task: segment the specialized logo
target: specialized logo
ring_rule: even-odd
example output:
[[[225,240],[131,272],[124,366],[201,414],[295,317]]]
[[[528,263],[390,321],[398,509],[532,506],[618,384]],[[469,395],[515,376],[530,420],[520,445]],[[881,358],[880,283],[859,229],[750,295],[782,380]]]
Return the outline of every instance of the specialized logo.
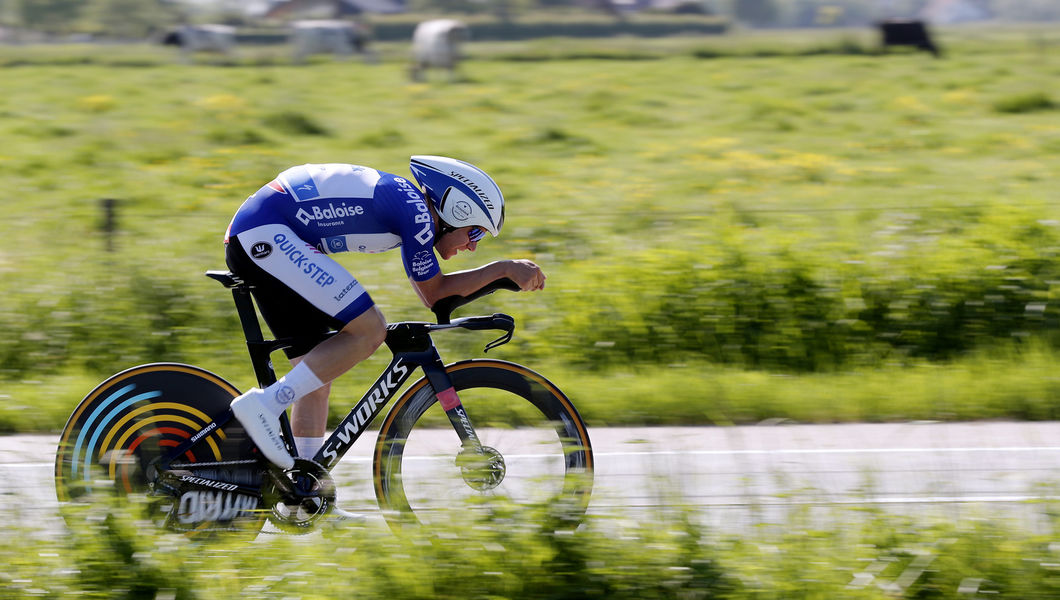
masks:
[[[255,242],[251,249],[251,256],[256,259],[263,259],[269,256],[272,252],[272,246],[266,242]]]
[[[293,193],[297,202],[304,202],[314,200],[320,196],[316,183],[308,171],[304,168],[295,168],[286,172],[280,176],[284,180]]]
[[[222,490],[231,491],[238,489],[238,485],[229,483],[196,477],[188,475],[185,475],[180,478],[180,481],[202,486],[209,487]]]
[[[468,189],[475,193],[490,210],[494,210],[494,206],[490,201],[487,194],[479,186],[463,175],[455,171],[450,171],[450,176],[466,185]]]
[[[466,433],[470,439],[474,440],[478,439],[475,433],[467,416],[462,407],[455,410],[463,427]]]
[[[311,212],[301,207],[296,214],[296,218],[305,225],[309,225],[310,221],[320,221],[341,219],[349,217],[360,216],[364,214],[364,208],[360,205],[349,205],[344,202],[339,206],[335,206],[332,202],[325,209],[320,206],[313,206]]]

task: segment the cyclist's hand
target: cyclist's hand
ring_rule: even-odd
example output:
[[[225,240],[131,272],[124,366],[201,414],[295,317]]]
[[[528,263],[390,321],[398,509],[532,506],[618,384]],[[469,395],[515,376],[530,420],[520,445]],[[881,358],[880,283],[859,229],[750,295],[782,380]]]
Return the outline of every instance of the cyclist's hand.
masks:
[[[522,291],[532,291],[544,289],[546,277],[540,267],[530,260],[520,259],[509,261],[509,277],[519,285]]]

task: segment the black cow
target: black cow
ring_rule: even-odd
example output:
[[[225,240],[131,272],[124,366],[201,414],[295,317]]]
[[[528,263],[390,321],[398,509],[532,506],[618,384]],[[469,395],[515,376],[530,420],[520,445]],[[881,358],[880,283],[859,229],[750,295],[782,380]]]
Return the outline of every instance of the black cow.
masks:
[[[936,57],[942,56],[939,48],[932,40],[928,30],[923,21],[903,20],[887,20],[876,24],[882,35],[882,47],[885,52],[889,46],[912,46],[921,50],[929,51]]]

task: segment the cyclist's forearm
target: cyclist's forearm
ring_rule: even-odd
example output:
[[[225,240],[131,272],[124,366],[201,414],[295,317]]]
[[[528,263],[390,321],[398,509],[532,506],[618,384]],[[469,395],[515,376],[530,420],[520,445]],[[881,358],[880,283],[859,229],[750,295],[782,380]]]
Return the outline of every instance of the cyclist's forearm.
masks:
[[[442,292],[437,299],[443,298],[454,295],[466,296],[478,290],[496,280],[509,276],[508,261],[495,261],[474,269],[459,271],[443,275],[441,288]]]
[[[494,281],[512,275],[511,261],[495,261],[474,269],[464,270],[446,274],[440,274],[433,278],[424,282],[414,282],[414,286],[426,306],[430,308],[440,299],[455,295],[462,296],[467,296]]]

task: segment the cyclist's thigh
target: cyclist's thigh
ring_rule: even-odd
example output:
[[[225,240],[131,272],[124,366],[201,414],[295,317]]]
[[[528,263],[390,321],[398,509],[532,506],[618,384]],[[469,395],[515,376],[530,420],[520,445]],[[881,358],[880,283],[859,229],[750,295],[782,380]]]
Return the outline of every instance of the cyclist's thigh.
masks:
[[[369,295],[355,278],[338,263],[295,235],[287,225],[276,224],[260,226],[231,237],[226,255],[229,268],[254,286],[254,295],[264,319],[276,337],[307,338],[304,343],[308,347],[288,349],[287,356],[301,356],[320,340],[319,335],[332,329],[340,329],[374,305]]]

